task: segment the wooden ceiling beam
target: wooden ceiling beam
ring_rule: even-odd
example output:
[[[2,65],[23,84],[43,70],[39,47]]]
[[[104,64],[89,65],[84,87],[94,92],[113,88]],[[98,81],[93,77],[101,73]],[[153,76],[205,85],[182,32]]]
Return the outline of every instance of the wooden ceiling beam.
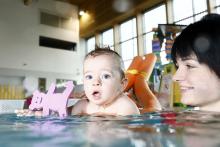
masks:
[[[127,0],[131,2],[132,2],[133,6],[130,10],[123,13],[118,12],[114,10],[113,5],[114,0],[69,0],[70,2],[71,3],[79,6],[79,8],[85,10],[89,15],[87,19],[89,20],[84,20],[81,16],[80,21],[80,37],[85,38],[89,37],[97,32],[101,30],[108,29],[109,27],[113,27],[114,24],[120,23],[125,20],[136,15],[137,13],[141,13],[143,11],[151,8],[156,5],[157,5],[166,1],[167,0]]]

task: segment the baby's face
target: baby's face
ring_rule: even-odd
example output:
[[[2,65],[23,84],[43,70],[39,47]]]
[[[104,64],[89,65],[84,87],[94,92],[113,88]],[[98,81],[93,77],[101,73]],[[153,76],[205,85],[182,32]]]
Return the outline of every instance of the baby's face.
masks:
[[[85,60],[84,65],[84,78],[83,76],[84,83],[84,87],[85,93],[89,100],[93,103],[99,105],[104,105],[109,104],[117,98],[123,91],[124,87],[124,83],[120,76],[120,72],[119,72],[117,63],[114,61],[113,57],[112,57],[108,55],[98,55],[100,56],[93,57],[89,57]]]

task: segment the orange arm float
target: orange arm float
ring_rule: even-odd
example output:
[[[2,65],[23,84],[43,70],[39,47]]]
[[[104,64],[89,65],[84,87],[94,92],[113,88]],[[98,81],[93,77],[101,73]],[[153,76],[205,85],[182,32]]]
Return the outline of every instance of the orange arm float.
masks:
[[[153,68],[156,62],[156,56],[152,53],[145,55],[145,59],[142,63],[139,69],[140,73],[136,77],[134,85],[134,90],[135,94],[137,97],[140,103],[143,107],[143,109],[146,113],[147,112],[158,110],[161,110],[161,106],[155,95],[153,94],[145,80],[147,80],[148,81],[153,70]]]
[[[140,64],[143,60],[141,56],[138,56],[134,57],[128,69],[125,74],[128,81],[127,85],[124,91],[129,91],[130,87],[131,89],[134,84],[136,76],[139,72],[139,69],[138,69],[140,65]]]
[[[155,111],[160,110],[161,110],[161,106],[155,95],[153,94],[148,85],[145,81],[145,78],[142,76],[140,75],[136,77],[136,80],[134,86],[134,90],[136,95],[138,99],[140,104],[143,106],[143,110],[141,111],[142,113]]]
[[[144,77],[146,81],[148,81],[152,72],[157,59],[156,55],[153,53],[148,53],[150,54],[146,54],[144,57],[146,58],[142,61],[142,63],[139,68],[139,70],[140,74]]]

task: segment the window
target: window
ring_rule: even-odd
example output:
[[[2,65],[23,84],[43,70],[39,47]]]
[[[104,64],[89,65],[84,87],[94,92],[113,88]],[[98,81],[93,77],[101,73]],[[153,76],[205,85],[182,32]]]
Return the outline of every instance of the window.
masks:
[[[66,50],[72,51],[76,51],[75,47],[76,45],[76,43],[75,42],[71,42],[63,40],[61,40],[53,38],[42,36],[40,36],[39,39],[39,45],[45,47],[54,48]]]
[[[86,45],[87,53],[95,49],[95,37],[92,37],[88,39],[86,43]]]
[[[220,15],[220,0],[216,0],[216,6],[215,6],[217,13],[219,13]]]
[[[173,9],[174,19],[174,23],[179,24],[185,25],[189,25],[189,24],[199,20],[202,19],[200,18],[207,14],[207,4],[206,0],[173,0]]]
[[[71,18],[67,18],[60,16],[58,16],[54,14],[52,14],[45,12],[40,12],[40,23],[46,25],[55,27],[67,29],[72,30],[74,30],[73,23],[72,21],[74,20],[70,17]]]
[[[103,47],[107,47],[108,46],[112,49],[114,49],[114,40],[113,33],[113,29],[109,29],[109,30],[103,32],[102,35],[102,43]]]
[[[136,17],[125,22],[120,25],[120,39],[121,51],[121,55],[125,65],[125,69],[127,69],[131,62],[134,56],[137,56],[137,39],[136,22]]]
[[[158,7],[149,11],[145,12],[143,16],[143,31],[144,43],[144,47],[145,51],[144,52],[145,54],[150,53],[152,53],[152,41],[154,32],[152,32],[152,29],[158,27],[158,24],[166,24],[166,10],[165,5],[162,5]],[[161,59],[163,64],[167,63],[166,62],[166,60],[165,55],[166,57],[164,46],[163,46],[161,50],[162,50],[161,55]]]

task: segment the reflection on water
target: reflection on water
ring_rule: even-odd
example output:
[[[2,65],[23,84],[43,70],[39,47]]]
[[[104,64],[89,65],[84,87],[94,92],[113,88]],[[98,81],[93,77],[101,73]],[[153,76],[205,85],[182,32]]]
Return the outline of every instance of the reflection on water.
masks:
[[[9,147],[25,147],[23,146],[42,147],[50,146],[57,147],[61,146],[64,147],[74,146],[97,147],[115,147],[119,146],[132,147],[183,147],[187,146],[198,147],[208,147],[212,146],[215,147],[220,146],[220,132],[219,134],[220,126],[220,113],[189,111],[171,112],[152,113],[148,113],[141,115],[125,117],[103,116],[73,116],[63,119],[49,117],[45,118],[29,117],[18,117],[14,114],[0,114],[0,146]]]

